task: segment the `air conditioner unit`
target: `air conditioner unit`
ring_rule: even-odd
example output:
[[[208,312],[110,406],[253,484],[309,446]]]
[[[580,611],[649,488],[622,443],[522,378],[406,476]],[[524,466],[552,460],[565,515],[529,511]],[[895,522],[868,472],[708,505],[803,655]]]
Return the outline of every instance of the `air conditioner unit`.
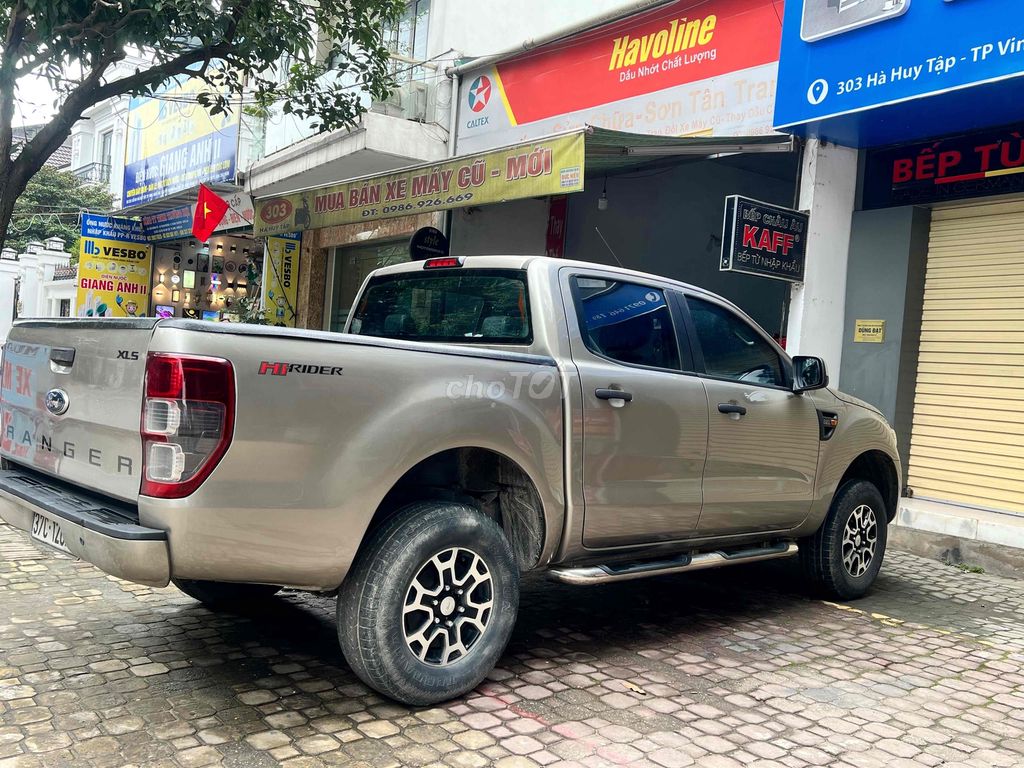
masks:
[[[382,114],[394,117],[404,117],[402,86],[392,92],[386,100],[373,102],[371,105],[371,111]]]
[[[429,115],[430,102],[433,90],[424,82],[409,82],[410,96],[406,118],[412,120],[422,122],[430,122]]]

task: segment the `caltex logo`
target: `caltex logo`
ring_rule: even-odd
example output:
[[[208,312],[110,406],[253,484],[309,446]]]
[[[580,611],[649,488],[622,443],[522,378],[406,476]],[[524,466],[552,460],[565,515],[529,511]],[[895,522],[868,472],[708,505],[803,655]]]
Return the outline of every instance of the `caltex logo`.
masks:
[[[488,76],[482,75],[474,80],[469,90],[468,99],[468,103],[471,110],[475,112],[479,112],[485,108],[491,95],[492,86]]]

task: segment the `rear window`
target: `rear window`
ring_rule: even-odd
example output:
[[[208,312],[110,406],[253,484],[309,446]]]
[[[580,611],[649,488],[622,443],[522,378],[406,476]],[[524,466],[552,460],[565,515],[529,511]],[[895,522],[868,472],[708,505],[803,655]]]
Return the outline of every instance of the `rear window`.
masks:
[[[353,315],[349,330],[354,334],[421,341],[464,343],[503,343],[530,344],[532,337],[529,316],[529,305],[525,272],[518,270],[468,270],[454,269],[441,272],[405,273],[374,278],[367,287]]]

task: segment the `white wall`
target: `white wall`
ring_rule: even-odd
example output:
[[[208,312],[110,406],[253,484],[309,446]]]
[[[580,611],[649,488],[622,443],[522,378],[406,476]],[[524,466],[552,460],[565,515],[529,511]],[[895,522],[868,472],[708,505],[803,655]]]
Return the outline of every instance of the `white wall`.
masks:
[[[74,298],[77,283],[74,279],[57,281],[53,279],[56,268],[69,264],[70,254],[61,249],[62,243],[59,238],[48,240],[49,249],[41,243],[29,243],[26,252],[19,255],[16,260],[13,249],[5,249],[0,260],[0,344],[5,341],[12,325],[15,313],[15,285],[19,282],[18,296],[21,306],[18,317],[59,317],[59,300],[65,298]]]
[[[428,107],[428,121],[447,126],[451,96],[445,68],[454,64],[461,58],[471,58],[502,52],[517,46],[525,40],[546,35],[558,28],[593,18],[597,15],[633,6],[638,0],[515,0],[499,3],[482,3],[478,0],[433,0],[430,7],[426,56],[433,61],[423,71],[422,81],[431,86],[433,110]],[[315,135],[310,126],[311,120],[283,114],[277,104],[270,112],[263,141],[262,156],[268,156]],[[246,165],[260,162],[254,159]]]
[[[430,24],[428,32],[428,56],[434,56],[450,49],[458,51],[468,58],[475,58],[505,51],[526,40],[546,35],[559,28],[589,19],[600,14],[626,8],[636,4],[635,0],[509,0],[499,3],[482,3],[478,0],[436,0],[432,3]]]
[[[810,139],[806,145],[803,164],[799,208],[810,213],[810,222],[807,234],[805,282],[793,286],[788,331],[790,354],[815,355],[824,359],[832,381],[838,382],[842,359],[846,295],[846,285],[853,212],[856,194],[858,150],[836,145],[823,145],[818,139]]]
[[[114,198],[114,208],[120,207],[122,197],[126,132],[127,106],[129,100],[125,97],[119,97],[102,102],[85,111],[81,120],[76,123],[72,130],[72,155],[71,170],[76,171],[92,164],[106,162],[102,156],[102,135],[110,130],[112,136],[110,163],[110,180],[105,186]]]

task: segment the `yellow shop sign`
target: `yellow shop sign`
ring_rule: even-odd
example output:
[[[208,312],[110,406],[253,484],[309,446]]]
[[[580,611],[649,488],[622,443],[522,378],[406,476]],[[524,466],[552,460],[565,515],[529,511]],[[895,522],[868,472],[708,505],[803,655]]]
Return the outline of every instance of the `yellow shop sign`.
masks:
[[[389,174],[366,177],[348,182],[257,200],[254,228],[257,237],[460,207],[495,203],[515,199],[576,192],[583,189],[584,140],[582,131],[571,134],[543,139],[527,144],[462,157],[441,163],[420,165]]]

